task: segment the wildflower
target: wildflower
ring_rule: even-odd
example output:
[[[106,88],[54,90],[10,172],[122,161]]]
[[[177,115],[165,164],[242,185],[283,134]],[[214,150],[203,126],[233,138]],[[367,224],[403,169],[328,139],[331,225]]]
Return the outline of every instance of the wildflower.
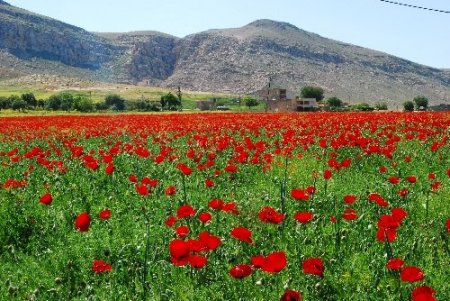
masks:
[[[401,280],[405,281],[406,282],[414,282],[423,280],[424,276],[424,275],[421,269],[413,266],[407,266],[402,269],[400,275]]]
[[[240,279],[250,276],[252,273],[252,269],[250,265],[245,264],[241,264],[231,268],[229,271],[229,273],[233,278]]]
[[[248,228],[242,227],[236,227],[230,231],[230,234],[235,238],[241,241],[251,244],[253,243],[252,238],[251,240],[252,233]]]
[[[39,201],[42,204],[46,205],[50,205],[53,199],[52,200],[52,195],[49,193],[44,193],[46,194],[42,195]]]
[[[274,208],[270,207],[263,207],[260,211],[258,215],[259,219],[264,222],[272,223],[273,224],[277,224],[283,221],[285,217],[285,215],[277,212]]]
[[[292,290],[286,290],[282,296],[280,300],[281,301],[301,301],[301,296],[299,292]]]
[[[314,216],[314,214],[309,212],[299,212],[295,214],[294,217],[298,222],[302,223],[306,223],[312,220]]]
[[[324,275],[324,267],[323,262],[320,258],[316,258],[312,257],[314,258],[308,258],[304,260],[303,259],[302,266],[304,273],[309,274],[317,275],[321,277],[325,276]]]
[[[112,265],[107,263],[102,260],[94,260],[92,264],[92,271],[96,273],[110,272],[112,269]]]
[[[110,218],[111,216],[111,210],[107,208],[99,212],[99,218],[105,220]]]
[[[277,252],[274,252],[265,257],[264,264],[260,267],[263,271],[271,273],[275,273],[279,272],[284,269],[287,263],[286,256],[285,252],[281,251]]]
[[[76,219],[75,222],[75,227],[78,231],[82,232],[86,232],[89,230],[90,224],[90,217],[88,213],[86,212],[82,212],[84,213],[79,214]]]

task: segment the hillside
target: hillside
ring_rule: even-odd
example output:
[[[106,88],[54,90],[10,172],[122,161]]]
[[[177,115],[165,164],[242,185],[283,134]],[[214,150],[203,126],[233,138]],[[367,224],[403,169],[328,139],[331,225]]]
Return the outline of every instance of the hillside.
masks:
[[[324,87],[327,95],[336,95],[349,102],[387,100],[391,107],[420,94],[429,97],[432,103],[448,103],[450,98],[450,71],[428,67],[380,52],[333,40],[300,29],[290,24],[268,20],[258,20],[240,28],[210,30],[180,38],[163,33],[151,31],[123,33],[91,33],[74,26],[20,9],[0,1],[0,79],[11,78],[34,74],[45,74],[84,78],[89,80],[168,87],[182,86],[185,90],[227,92],[243,94],[259,90],[266,86],[270,78],[277,84],[295,92],[308,83]]]

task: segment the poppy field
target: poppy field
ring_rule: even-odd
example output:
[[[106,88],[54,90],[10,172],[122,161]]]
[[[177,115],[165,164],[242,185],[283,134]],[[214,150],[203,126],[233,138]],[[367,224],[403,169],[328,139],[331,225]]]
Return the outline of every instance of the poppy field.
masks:
[[[98,115],[81,116],[9,117],[0,118],[0,300],[353,300],[410,300],[415,301],[450,300],[450,113],[316,113],[310,114],[210,113],[202,114]]]

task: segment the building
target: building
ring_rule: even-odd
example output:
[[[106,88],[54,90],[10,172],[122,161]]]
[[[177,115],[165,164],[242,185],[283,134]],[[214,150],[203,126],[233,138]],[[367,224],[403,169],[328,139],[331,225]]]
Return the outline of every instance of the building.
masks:
[[[259,91],[256,95],[266,102],[266,111],[271,112],[294,112],[313,111],[317,111],[319,107],[315,98],[300,98],[297,96],[295,97],[288,95],[287,90],[282,88],[267,88]]]

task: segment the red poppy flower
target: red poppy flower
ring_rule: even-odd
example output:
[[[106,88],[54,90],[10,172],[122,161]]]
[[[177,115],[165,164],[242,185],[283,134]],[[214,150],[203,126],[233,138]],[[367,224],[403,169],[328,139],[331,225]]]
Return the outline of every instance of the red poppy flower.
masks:
[[[114,165],[111,163],[109,163],[105,168],[105,173],[108,174],[112,174],[114,171]]]
[[[435,294],[435,290],[432,288],[428,286],[419,286],[414,289],[411,294],[411,301],[436,301]]]
[[[321,277],[325,276],[324,275],[324,265],[321,259],[319,258],[308,258],[302,261],[302,266],[304,273],[309,274],[317,275]]]
[[[135,189],[138,194],[142,196],[145,196],[149,194],[149,190],[148,187],[142,184],[137,184],[136,186],[135,184]]]
[[[107,263],[102,260],[94,260],[92,264],[92,271],[96,273],[99,273],[108,272],[112,270],[112,265]]]
[[[256,255],[251,257],[251,262],[254,268],[261,268],[263,265],[265,261],[265,257],[262,255]]]
[[[231,268],[229,271],[229,273],[233,278],[240,279],[250,276],[252,273],[252,269],[250,265],[245,264],[241,264]]]
[[[379,168],[379,172],[382,173],[388,172],[387,171],[387,167],[385,166],[380,166]]]
[[[424,276],[424,275],[421,269],[413,266],[407,266],[402,269],[400,275],[401,280],[405,281],[406,282],[415,282],[423,280]]]
[[[305,201],[309,200],[309,195],[306,190],[302,189],[292,189],[291,191],[291,195],[294,199],[299,200]]]
[[[158,182],[158,180],[156,179],[151,179],[146,176],[143,179],[142,177],[141,184],[151,186],[149,187],[155,188],[157,186]]]
[[[264,222],[272,223],[273,224],[277,224],[283,221],[285,217],[285,215],[277,212],[274,208],[270,207],[263,207],[260,211],[258,215],[259,219]]]
[[[436,179],[436,174],[434,173],[429,173],[428,175],[428,179],[432,180]]]
[[[202,223],[206,223],[212,219],[212,215],[208,212],[203,212],[201,213],[200,213],[198,217],[199,219]]]
[[[392,176],[390,177],[389,177],[388,181],[392,184],[396,185],[397,184],[400,182],[400,178],[396,176]]]
[[[281,295],[280,301],[301,301],[301,296],[299,292],[292,290],[286,290],[282,296]]]
[[[177,165],[177,169],[181,171],[184,174],[182,175],[188,176],[192,173],[192,169],[184,163],[178,163]]]
[[[446,224],[447,232],[449,232],[450,234],[450,217],[448,220],[447,218]]]
[[[392,258],[387,262],[386,267],[390,270],[400,270],[403,266],[405,261],[399,258]]]
[[[391,215],[393,219],[399,222],[400,222],[408,215],[406,211],[402,208],[398,207],[391,209]]]
[[[332,174],[331,170],[327,169],[326,171],[325,169],[323,176],[325,180],[329,180],[332,176]]]
[[[169,246],[169,250],[171,257],[176,258],[187,258],[190,252],[189,244],[183,240],[175,239],[170,242]]]
[[[210,201],[209,201],[208,205],[211,209],[218,210],[222,210],[224,205],[224,202],[220,199],[214,199]]]
[[[353,209],[349,208],[346,208],[343,213],[342,218],[348,221],[355,220],[357,219],[357,211]]]
[[[335,224],[337,221],[336,217],[334,215],[330,215],[329,219],[330,219],[331,222]]]
[[[432,192],[437,192],[437,191],[441,185],[441,182],[440,181],[436,181],[431,184],[431,189],[434,191]]]
[[[284,269],[287,263],[286,256],[285,252],[281,251],[277,252],[272,253],[265,257],[265,259],[264,264],[260,267],[263,271],[271,273],[275,273],[279,272]]]
[[[248,228],[242,227],[236,227],[230,231],[230,234],[235,238],[244,242],[251,244],[253,243],[252,238],[251,240],[252,233]]]
[[[49,193],[44,193],[46,194],[42,195],[39,201],[41,203],[46,205],[50,205],[53,199],[52,200],[52,195]]]
[[[209,188],[214,186],[215,184],[215,182],[214,181],[210,179],[206,179],[205,182],[205,187]]]
[[[174,186],[168,186],[165,190],[165,195],[167,196],[171,196],[175,195],[176,191],[176,187]]]
[[[345,204],[351,205],[352,204],[357,200],[357,196],[350,194],[349,195],[345,195],[343,199]]]
[[[105,220],[110,218],[111,216],[111,210],[107,208],[99,212],[99,218]]]
[[[86,212],[82,212],[84,213],[79,214],[76,219],[75,222],[75,227],[78,231],[82,232],[86,232],[89,230],[90,224],[90,217],[88,213]]]
[[[383,207],[387,207],[389,204],[380,194],[376,193],[371,193],[368,195],[368,199],[371,201],[372,201],[376,202],[379,206]]]
[[[298,222],[302,223],[306,223],[312,220],[314,216],[314,214],[309,212],[299,212],[295,214],[294,217]]]
[[[136,175],[129,175],[128,180],[129,178],[129,181],[133,183],[137,183],[138,179]]]
[[[179,219],[194,216],[196,212],[194,208],[191,206],[187,204],[179,207],[177,211],[177,216]]]
[[[417,179],[415,176],[407,176],[406,178],[408,182],[412,184],[416,183]]]
[[[239,212],[236,207],[236,203],[234,202],[231,202],[224,204],[222,210],[225,212],[230,212],[236,215],[240,214],[239,213]]]
[[[183,238],[189,234],[189,227],[188,227],[184,225],[182,226],[178,226],[180,227],[176,228],[175,233],[181,238]]]
[[[165,221],[164,223],[169,227],[174,227],[172,226],[176,223],[177,219],[175,216],[169,216]]]
[[[200,233],[199,234],[199,239],[202,244],[209,250],[211,251],[216,249],[216,248],[220,246],[221,242],[220,238],[217,236],[211,235],[209,232],[205,231]]]
[[[206,264],[207,262],[207,258],[203,256],[199,255],[190,255],[189,258],[189,263],[193,268],[197,268],[199,269],[203,268]]]
[[[229,173],[236,172],[238,169],[236,165],[235,165],[228,165],[223,169],[227,172],[231,172]]]

